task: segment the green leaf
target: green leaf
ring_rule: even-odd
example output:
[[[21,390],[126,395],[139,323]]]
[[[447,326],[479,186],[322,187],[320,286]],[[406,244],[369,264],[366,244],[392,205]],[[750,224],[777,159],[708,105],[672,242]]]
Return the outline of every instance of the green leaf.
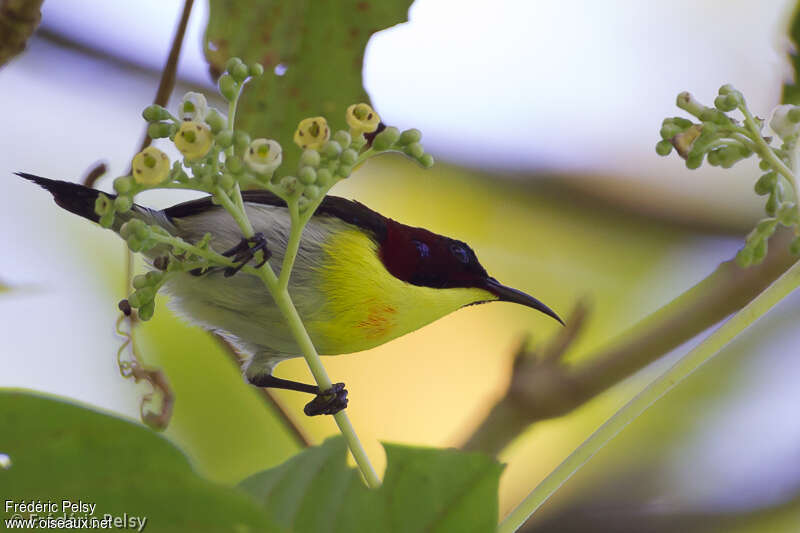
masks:
[[[301,119],[313,116],[326,116],[333,131],[345,127],[344,114],[348,105],[368,101],[361,77],[364,49],[371,35],[380,30],[407,20],[407,13],[412,0],[353,0],[300,2],[275,0],[210,0],[210,12],[204,47],[211,71],[216,75],[223,71],[227,60],[234,55],[240,57],[248,64],[256,61],[263,64],[266,73],[259,79],[252,80],[246,85],[237,116],[237,125],[250,133],[253,138],[264,137],[278,140],[283,147],[283,163],[280,174],[295,174],[300,152],[292,140],[295,129]],[[281,76],[276,73],[275,67],[286,70]]]
[[[11,465],[5,470],[0,469],[0,492],[6,499],[52,501],[60,504],[63,499],[97,504],[93,516],[101,518],[105,515],[147,517],[146,531],[283,531],[272,523],[252,498],[239,489],[216,484],[201,478],[194,472],[183,453],[162,436],[138,424],[63,401],[24,391],[0,389],[0,453],[8,455]],[[12,516],[3,509],[4,519]],[[60,510],[54,516],[64,514]]]
[[[326,440],[321,446],[307,449],[280,466],[254,475],[242,482],[241,486],[262,502],[269,515],[282,525],[298,533],[357,532],[391,531],[396,532],[446,532],[463,533],[496,531],[498,516],[498,485],[503,466],[487,456],[450,450],[429,449],[386,444],[387,469],[383,485],[378,490],[369,490],[363,484],[357,471],[346,466],[346,444],[340,436]]]
[[[800,105],[800,85],[797,84],[800,77],[800,54],[797,52],[800,51],[800,2],[798,2],[793,13],[789,27],[789,37],[794,49],[789,52],[789,58],[794,74],[794,80],[791,82],[784,83],[783,88],[781,102],[785,104],[789,104]]]

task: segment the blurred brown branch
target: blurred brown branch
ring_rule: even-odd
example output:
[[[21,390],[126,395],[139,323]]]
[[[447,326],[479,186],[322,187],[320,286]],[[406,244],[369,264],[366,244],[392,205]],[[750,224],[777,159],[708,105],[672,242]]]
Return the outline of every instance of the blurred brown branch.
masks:
[[[11,59],[23,51],[28,38],[33,34],[41,19],[41,6],[44,0],[0,0],[0,66],[4,65]]]
[[[512,440],[534,422],[563,415],[584,404],[589,400],[740,309],[767,287],[798,259],[787,251],[793,234],[784,228],[771,239],[769,253],[761,264],[743,270],[732,260],[722,263],[709,276],[639,323],[605,349],[576,365],[565,365],[562,358],[583,325],[587,311],[585,304],[578,304],[567,322],[568,326],[557,334],[553,340],[532,353],[526,353],[523,345],[516,358],[508,390],[464,444],[462,448],[497,454]]]

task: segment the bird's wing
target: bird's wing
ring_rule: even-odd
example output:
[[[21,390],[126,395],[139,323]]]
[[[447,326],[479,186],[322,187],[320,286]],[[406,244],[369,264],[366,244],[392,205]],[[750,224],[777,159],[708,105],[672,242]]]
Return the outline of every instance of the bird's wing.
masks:
[[[359,202],[335,196],[326,196],[314,216],[331,216],[371,232],[378,243],[382,243],[386,237],[386,218]],[[178,219],[198,215],[212,209],[219,209],[212,202],[210,196],[173,205],[162,212],[170,219]],[[284,207],[287,203],[269,191],[242,191],[243,200],[247,203]]]

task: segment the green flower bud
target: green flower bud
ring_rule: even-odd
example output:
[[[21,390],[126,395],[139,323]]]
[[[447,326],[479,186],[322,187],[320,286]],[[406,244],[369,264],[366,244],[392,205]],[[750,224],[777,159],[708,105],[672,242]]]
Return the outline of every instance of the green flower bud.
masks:
[[[217,184],[216,180],[216,176],[209,173],[203,175],[199,177],[200,184],[207,190],[211,190],[215,188]]]
[[[767,239],[763,239],[754,247],[753,252],[753,263],[758,264],[763,261],[767,253],[768,249],[768,243]]]
[[[418,159],[419,163],[425,168],[431,168],[434,164],[434,159],[432,155],[427,153],[422,156],[422,157]]]
[[[155,286],[159,284],[163,277],[163,273],[154,271],[150,271],[145,274],[145,278],[148,284]]]
[[[244,155],[244,161],[247,166],[256,173],[264,175],[272,173],[282,163],[282,149],[279,143],[274,140],[261,138],[253,140]]]
[[[235,175],[241,174],[244,170],[244,166],[242,160],[237,156],[231,156],[226,158],[225,163],[225,168],[230,172]]]
[[[787,104],[777,106],[774,110],[769,124],[771,129],[780,137],[785,140],[797,134],[800,127],[800,123],[791,120],[789,116],[790,112],[795,109],[795,106]]]
[[[244,66],[243,61],[238,57],[234,56],[234,57],[229,58],[227,62],[226,61],[225,72],[232,73],[236,68],[240,66]]]
[[[207,113],[205,117],[205,121],[209,126],[212,132],[216,134],[222,130],[226,127],[226,118],[221,115],[216,109],[210,108]]]
[[[218,145],[223,148],[228,148],[233,144],[234,138],[234,134],[232,130],[225,129],[220,131],[216,134],[215,139]]]
[[[355,164],[358,158],[358,153],[354,150],[350,149],[346,149],[341,153],[340,159],[342,164],[351,166]]]
[[[131,209],[133,203],[130,197],[124,195],[120,195],[116,197],[114,202],[115,210],[120,213],[125,213]]]
[[[251,139],[249,135],[245,132],[241,131],[236,131],[234,135],[234,145],[236,152],[243,153],[247,151],[251,143]]]
[[[304,166],[299,170],[298,177],[304,185],[312,185],[316,180],[317,175],[315,169],[309,166]]]
[[[667,140],[660,140],[656,145],[656,151],[658,155],[662,156],[666,156],[670,154],[673,148],[671,143]]]
[[[794,255],[800,255],[800,237],[796,237],[792,242],[790,245],[790,253]]]
[[[328,168],[320,168],[317,173],[316,183],[321,187],[326,187],[331,184],[333,180],[333,176],[331,172]]]
[[[401,145],[406,145],[414,143],[420,143],[422,136],[421,132],[417,129],[409,129],[402,132],[397,142]]]
[[[196,121],[187,121],[182,123],[178,132],[174,140],[174,144],[187,160],[195,160],[201,158],[207,154],[211,147],[213,140],[210,128],[204,123]]]
[[[352,138],[349,132],[343,130],[339,130],[334,134],[333,139],[340,144],[340,146],[344,149],[348,148],[352,142]]]
[[[231,67],[228,67],[228,71],[236,82],[240,83],[244,82],[248,77],[250,73],[248,67],[239,59],[238,62]],[[230,66],[230,60],[229,63]]]
[[[300,158],[300,166],[318,167],[320,163],[320,155],[317,150],[309,149],[305,149]]]
[[[400,131],[395,127],[390,126],[386,128],[377,135],[375,137],[372,144],[372,148],[377,151],[382,151],[390,149],[400,138]],[[419,144],[418,142],[411,144]]]
[[[218,81],[218,85],[221,95],[228,101],[232,101],[236,99],[238,92],[239,86],[231,75],[227,74],[223,74]]]
[[[310,201],[307,197],[303,196],[301,196],[297,201],[299,210],[302,212],[303,211],[309,206],[310,202]]]
[[[767,201],[765,205],[765,211],[768,215],[773,216],[776,214],[778,204],[779,204],[777,196],[774,190],[769,196]]]
[[[320,194],[320,188],[315,185],[309,185],[304,188],[303,195],[311,200],[314,200],[318,198]]]
[[[168,178],[170,170],[170,163],[168,157],[160,150],[152,146],[148,146],[142,151],[135,155],[132,162],[132,166],[133,180],[137,183],[142,185],[151,186],[160,184]]]
[[[132,281],[132,285],[134,289],[140,289],[148,285],[149,281],[144,275],[136,275]],[[135,304],[134,307],[138,307]]]
[[[297,178],[290,176],[286,176],[281,179],[280,185],[284,192],[288,195],[293,195],[299,189],[299,184]]]
[[[778,180],[778,175],[774,172],[768,172],[760,177],[756,183],[754,187],[755,193],[761,196],[769,194],[774,189],[776,184]]]
[[[147,131],[148,136],[152,139],[162,138],[166,138],[172,135],[176,131],[176,127],[173,123],[161,122],[154,122],[149,125]]]
[[[702,163],[703,159],[703,154],[692,154],[687,156],[685,164],[687,168],[691,169],[695,169],[700,167]]]
[[[133,181],[131,177],[127,176],[122,176],[124,177],[119,177],[114,180],[113,187],[116,192],[120,194],[125,194],[131,191],[133,187]]]
[[[405,150],[407,154],[416,159],[419,159],[424,154],[424,150],[423,146],[419,143],[412,143],[407,146]]]
[[[737,108],[736,98],[730,98],[731,95],[720,95],[715,98],[714,103],[715,107],[721,111],[726,112],[732,111]]]
[[[764,171],[770,170],[772,165],[768,162],[764,160],[760,160],[759,163],[759,168]]]
[[[141,306],[138,310],[138,317],[143,321],[148,321],[153,317],[154,313],[155,303],[151,300]]]
[[[109,211],[109,212],[101,216],[98,222],[101,227],[106,228],[112,228],[115,214],[114,211]]]
[[[203,121],[206,117],[208,110],[207,100],[203,94],[196,92],[188,92],[183,96],[180,106],[179,104],[180,118],[185,121]]]
[[[774,232],[778,224],[778,220],[773,218],[761,220],[755,227],[755,231],[758,235],[758,240],[761,240],[770,237]]]
[[[148,122],[156,122],[170,119],[170,113],[163,107],[159,105],[153,104],[144,109],[142,113],[143,118]]]
[[[322,146],[320,151],[322,156],[330,159],[337,158],[341,154],[342,150],[341,146],[338,142],[334,141],[326,141]]]
[[[330,130],[324,117],[319,116],[303,119],[299,124],[294,135],[294,141],[301,149],[319,149],[330,137]]]
[[[218,183],[221,188],[225,191],[230,191],[234,186],[236,182],[235,178],[229,173],[223,173],[219,178]]]
[[[342,164],[336,170],[336,175],[340,176],[341,178],[345,178],[349,177],[353,170],[351,166]]]
[[[258,77],[262,76],[264,72],[264,68],[262,64],[258,63],[253,63],[248,66],[250,74],[254,77]]]
[[[663,140],[667,140],[668,141],[683,131],[683,129],[676,125],[669,119],[665,119],[659,133]]]
[[[719,149],[715,149],[708,152],[707,156],[707,160],[710,165],[714,166],[718,166],[722,164],[723,160]]]

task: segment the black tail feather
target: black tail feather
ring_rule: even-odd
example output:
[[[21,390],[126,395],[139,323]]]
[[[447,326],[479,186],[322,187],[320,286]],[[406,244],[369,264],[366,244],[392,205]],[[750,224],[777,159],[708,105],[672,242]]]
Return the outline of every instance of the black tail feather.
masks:
[[[22,172],[16,172],[15,174],[23,178],[31,181],[39,185],[48,191],[53,195],[56,204],[68,211],[95,222],[99,222],[99,217],[95,212],[95,203],[100,191],[74,183],[49,179]],[[108,195],[112,200],[116,195]]]

